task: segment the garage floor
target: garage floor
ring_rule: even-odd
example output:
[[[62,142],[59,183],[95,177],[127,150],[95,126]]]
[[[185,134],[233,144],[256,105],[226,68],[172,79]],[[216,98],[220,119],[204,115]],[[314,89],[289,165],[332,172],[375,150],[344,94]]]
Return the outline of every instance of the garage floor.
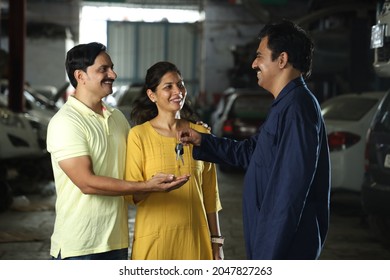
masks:
[[[15,197],[15,202],[12,208],[0,214],[0,260],[49,260],[50,237],[52,232],[55,217],[54,206],[56,197],[53,182],[46,182],[39,193]],[[332,208],[329,235],[320,259],[325,260],[390,260],[390,251],[384,248],[372,235],[366,224],[361,223],[360,212],[360,202],[358,194],[340,193],[332,196],[331,204]],[[220,193],[223,209],[220,213],[221,228],[225,238],[224,252],[226,260],[246,260],[243,240],[241,210],[241,194],[243,178],[243,174],[238,172],[228,174],[219,172],[218,176]],[[129,208],[129,219],[130,229],[133,228],[135,209]]]

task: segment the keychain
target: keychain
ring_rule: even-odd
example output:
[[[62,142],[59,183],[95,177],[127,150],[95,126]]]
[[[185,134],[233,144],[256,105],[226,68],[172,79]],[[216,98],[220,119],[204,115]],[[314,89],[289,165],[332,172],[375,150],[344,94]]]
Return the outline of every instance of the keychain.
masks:
[[[178,143],[175,148],[176,160],[179,160],[179,158],[184,166],[184,161],[183,156],[184,152],[183,145],[182,143]]]

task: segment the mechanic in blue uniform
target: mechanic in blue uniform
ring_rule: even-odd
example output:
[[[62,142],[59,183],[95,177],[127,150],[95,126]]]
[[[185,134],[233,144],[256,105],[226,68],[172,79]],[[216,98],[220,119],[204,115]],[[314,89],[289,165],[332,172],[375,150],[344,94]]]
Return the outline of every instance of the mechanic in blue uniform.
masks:
[[[303,29],[291,22],[285,20],[279,23],[266,25],[259,34],[260,43],[252,67],[256,71],[259,85],[270,92],[275,98],[270,109],[266,122],[260,127],[257,134],[249,139],[241,141],[216,137],[211,134],[202,134],[190,129],[185,129],[179,132],[178,137],[183,144],[194,144],[193,158],[216,163],[225,163],[246,168],[243,196],[243,218],[245,242],[248,259],[301,259],[305,260],[318,259],[325,242],[329,226],[330,170],[329,152],[325,127],[318,102],[307,86],[304,79],[310,75],[314,45]]]

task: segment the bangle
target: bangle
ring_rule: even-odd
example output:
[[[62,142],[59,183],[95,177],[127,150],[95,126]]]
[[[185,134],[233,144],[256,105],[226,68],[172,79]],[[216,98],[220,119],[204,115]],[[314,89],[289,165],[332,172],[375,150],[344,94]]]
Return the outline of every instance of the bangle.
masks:
[[[224,243],[224,238],[223,236],[211,235],[211,243],[219,244],[221,247]]]

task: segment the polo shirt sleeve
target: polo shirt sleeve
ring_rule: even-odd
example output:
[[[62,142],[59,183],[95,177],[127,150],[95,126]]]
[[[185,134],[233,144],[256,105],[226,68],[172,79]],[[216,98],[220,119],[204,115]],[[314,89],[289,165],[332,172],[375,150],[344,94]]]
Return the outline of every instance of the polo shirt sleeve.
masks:
[[[47,140],[47,149],[55,160],[59,161],[71,158],[90,154],[88,147],[88,137],[86,129],[78,122],[74,119],[63,115],[55,115],[51,120],[48,127]]]

